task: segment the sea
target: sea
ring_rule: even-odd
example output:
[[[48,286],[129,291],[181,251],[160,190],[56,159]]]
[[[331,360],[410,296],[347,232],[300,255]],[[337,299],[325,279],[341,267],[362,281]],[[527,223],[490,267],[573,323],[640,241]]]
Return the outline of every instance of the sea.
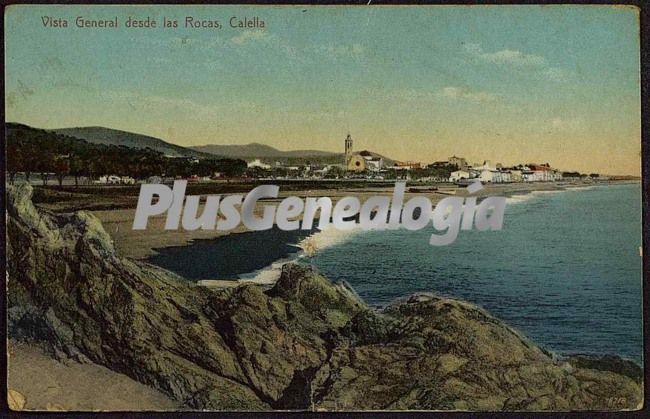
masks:
[[[330,229],[315,232],[309,236],[272,230],[261,235],[257,232],[245,236],[198,241],[188,246],[163,249],[150,261],[196,280],[235,276],[248,281],[271,283],[277,278],[282,264],[293,259],[310,264],[329,279],[347,281],[367,304],[380,308],[411,294],[425,292],[466,300],[481,306],[546,349],[558,353],[615,354],[641,363],[643,354],[642,317],[641,186],[638,182],[575,188],[562,191],[540,191],[508,197],[503,228],[499,231],[461,231],[455,242],[438,248],[429,244],[430,235],[436,231],[431,226],[421,230],[341,231]],[[300,248],[306,239],[317,248],[315,254],[308,258]],[[225,263],[229,255],[238,255],[232,263]]]

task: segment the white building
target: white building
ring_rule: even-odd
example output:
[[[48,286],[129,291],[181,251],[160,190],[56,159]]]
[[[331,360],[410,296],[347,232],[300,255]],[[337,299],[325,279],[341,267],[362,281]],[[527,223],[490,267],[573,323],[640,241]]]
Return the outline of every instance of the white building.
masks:
[[[271,165],[264,163],[259,159],[259,158],[247,163],[247,167],[250,168],[261,168],[259,169],[269,170],[271,167]]]
[[[524,167],[523,173],[524,181],[557,181],[562,180],[563,176],[561,171],[551,168],[549,164],[540,164],[542,165],[535,164],[531,164]]]
[[[451,182],[456,182],[462,179],[469,179],[473,177],[469,171],[465,170],[456,170],[458,171],[451,172],[449,180]]]
[[[522,170],[516,169],[514,169],[509,171],[510,173],[511,181],[514,182],[522,182],[523,180],[522,174]]]
[[[487,170],[485,169],[480,172],[479,178],[481,182],[486,183],[493,183],[494,181],[494,172],[491,170]]]
[[[380,171],[384,166],[383,158],[379,157],[374,157],[370,155],[363,155],[366,165],[366,169],[370,171]]]
[[[496,171],[494,170],[499,170],[503,167],[502,166],[499,162],[494,166],[492,165],[490,160],[485,160],[482,165],[478,165],[472,166],[472,169],[479,171],[487,170]]]
[[[480,172],[479,179],[484,183],[507,183],[512,181],[511,173],[509,171],[495,170],[483,170]]]

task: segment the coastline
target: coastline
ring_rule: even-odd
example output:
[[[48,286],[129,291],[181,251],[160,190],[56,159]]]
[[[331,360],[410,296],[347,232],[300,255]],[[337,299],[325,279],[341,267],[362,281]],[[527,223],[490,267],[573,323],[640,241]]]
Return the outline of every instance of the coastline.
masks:
[[[266,285],[271,284],[277,279],[281,263],[296,259],[301,251],[300,244],[306,234],[310,237],[326,234],[332,235],[315,229],[311,233],[299,231],[294,234],[275,234],[267,232],[250,232],[241,223],[232,231],[202,230],[189,231],[177,230],[164,230],[165,216],[151,216],[147,230],[133,231],[131,227],[135,209],[116,209],[92,211],[100,220],[113,239],[117,253],[121,256],[150,262],[195,280],[202,284],[214,287],[229,287],[245,282],[255,282]],[[216,266],[214,275],[192,275],[197,267],[180,265],[177,256],[184,251],[201,252],[201,248],[218,247],[222,243],[235,243],[236,248],[253,248],[261,235],[265,237],[265,248],[274,248],[268,255],[262,254],[259,248],[254,249],[257,253],[256,263],[249,264],[243,263],[238,271],[230,271],[220,274],[224,270]],[[558,192],[576,188],[580,189],[603,185],[626,183],[627,182],[537,182],[531,183],[492,184],[485,185],[483,190],[473,195],[479,198],[490,195],[503,196],[510,198],[529,195],[536,192]],[[276,204],[287,196],[296,195],[301,197],[318,196],[330,196],[335,204],[341,197],[353,194],[359,197],[362,201],[369,196],[378,195],[390,196],[393,189],[385,188],[348,189],[316,189],[305,191],[280,191],[279,198],[265,201],[256,207],[256,213],[261,214],[261,206],[270,203]],[[426,195],[434,205],[449,195],[445,193],[428,192]],[[276,247],[296,246],[296,251],[286,251],[277,257]],[[456,196],[468,196],[467,192],[462,188],[454,188]],[[426,194],[420,193],[406,192],[405,200]],[[263,273],[270,269],[276,270],[273,279]],[[259,259],[263,259],[267,263],[260,264]],[[165,255],[171,255],[165,262]],[[261,279],[257,274],[264,274]]]
[[[364,304],[345,283],[333,282],[306,266],[285,264],[281,279],[266,292],[252,285],[224,291],[204,290],[152,265],[117,257],[111,240],[97,219],[90,214],[56,215],[38,211],[30,202],[30,187],[11,188],[8,202],[9,240],[27,246],[9,246],[9,336],[22,340],[38,330],[38,337],[59,359],[90,360],[158,389],[183,404],[184,408],[222,410],[352,409],[357,410],[605,410],[638,409],[643,399],[638,368],[619,358],[557,358],[478,306],[464,301],[433,295],[415,295],[379,311]],[[313,371],[296,385],[317,391],[315,404],[308,392],[289,399],[284,394],[295,395],[296,372]],[[48,287],[35,293],[33,283],[48,277]],[[82,277],[69,275],[72,266],[81,266]],[[387,400],[388,394],[401,394],[400,398]],[[112,287],[103,286],[110,275]],[[50,269],[52,260],[61,269]],[[136,334],[140,339],[122,339]]]
[[[125,257],[137,259],[143,259],[156,254],[156,249],[172,246],[183,246],[196,239],[211,239],[250,231],[241,224],[231,231],[203,230],[188,231],[178,230],[164,230],[165,215],[150,217],[148,229],[139,231],[131,230],[135,208],[99,210],[90,211],[99,218],[114,240],[118,253]],[[507,196],[528,194],[535,191],[563,190],[574,187],[587,187],[610,183],[548,182],[538,182],[536,183],[496,184],[488,185],[474,196],[500,195]],[[357,188],[343,189],[318,189],[299,191],[283,191],[281,188],[279,198],[267,200],[259,204],[256,213],[261,215],[260,206],[270,203],[276,204],[288,196],[296,195],[302,198],[326,196],[331,197],[334,204],[342,197],[353,194],[359,197],[362,201],[367,197],[376,195],[385,196],[391,196],[393,188],[366,188],[361,190]],[[435,204],[449,195],[442,193],[427,193],[428,198]],[[424,194],[406,191],[405,200]],[[453,188],[460,195],[465,192],[463,188]]]
[[[317,251],[353,238],[365,232],[358,228],[342,231],[331,228],[327,230],[315,230],[301,240],[284,241],[279,239],[275,245],[281,246],[286,245],[294,246],[296,250],[286,257],[278,258],[268,258],[268,263],[261,267],[245,269],[230,276],[222,276],[208,277],[195,281],[198,285],[214,289],[234,288],[246,285],[253,284],[263,289],[269,289],[279,280],[284,264],[289,263],[300,263],[305,256],[305,242],[309,246],[314,246]],[[473,195],[480,198],[488,196],[503,196],[507,198],[509,205],[514,205],[532,198],[537,195],[551,194],[627,184],[637,184],[637,181],[610,181],[597,183],[587,182],[552,182],[521,184],[506,184],[484,185],[485,189]],[[258,249],[255,237],[262,232],[253,232],[246,230],[242,232],[236,232],[232,235],[241,238],[248,237],[251,248]],[[185,245],[174,246],[182,256],[182,251],[191,248],[195,243],[204,241],[200,239],[189,240]],[[427,193],[434,205],[448,195],[434,194]],[[223,241],[228,240],[226,235],[205,241],[212,242],[215,247]],[[560,356],[565,357],[580,354],[573,351],[559,351]],[[422,193],[406,193],[405,201],[415,196],[422,196]],[[466,196],[470,195],[462,188],[458,188],[458,196]],[[593,357],[602,356],[603,353],[597,351],[592,353],[583,352]],[[635,357],[630,356],[625,359],[636,363],[640,361]],[[363,196],[372,196],[374,191],[363,191]],[[451,298],[462,298],[455,294],[444,294]],[[391,301],[396,301],[406,296],[401,296]],[[160,252],[166,249],[155,249]],[[150,258],[143,261],[151,262]],[[156,265],[165,268],[168,266]],[[303,263],[309,266],[309,262]],[[381,304],[376,306],[382,308]]]

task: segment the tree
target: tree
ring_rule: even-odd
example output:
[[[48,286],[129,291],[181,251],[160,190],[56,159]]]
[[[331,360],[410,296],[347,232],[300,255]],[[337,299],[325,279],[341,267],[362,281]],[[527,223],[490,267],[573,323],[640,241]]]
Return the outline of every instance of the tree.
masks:
[[[65,176],[70,172],[70,164],[69,160],[67,156],[56,156],[54,163],[54,170],[60,187],[61,187]]]
[[[564,178],[579,178],[582,176],[579,172],[575,171],[566,171],[562,173],[562,174]]]
[[[70,174],[75,177],[75,185],[79,186],[79,176],[87,176],[91,178],[95,176],[113,174],[138,178],[156,175],[186,176],[193,175],[210,176],[216,171],[232,177],[243,174],[247,166],[245,161],[238,159],[202,159],[197,163],[184,158],[167,158],[163,153],[150,149],[137,149],[128,147],[102,144],[91,144],[84,140],[13,123],[6,123],[6,140],[8,156],[8,168],[9,177],[12,181],[18,172],[23,171],[28,182],[31,172],[39,172],[45,186],[53,171],[62,186],[64,176]],[[70,156],[65,158],[56,158],[65,155]]]
[[[78,187],[79,185],[79,177],[84,174],[84,169],[85,167],[82,161],[81,157],[75,154],[71,154],[69,160],[69,173],[74,176],[75,182],[75,186]]]
[[[50,175],[54,170],[55,160],[53,155],[47,151],[44,151],[36,155],[35,170],[40,172],[42,182],[43,186],[47,186]]]

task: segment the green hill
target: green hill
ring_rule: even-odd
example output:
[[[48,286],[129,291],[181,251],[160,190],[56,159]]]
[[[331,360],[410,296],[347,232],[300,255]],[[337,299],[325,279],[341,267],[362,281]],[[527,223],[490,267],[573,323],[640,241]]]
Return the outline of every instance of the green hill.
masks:
[[[208,157],[208,154],[195,150],[170,143],[158,138],[145,135],[108,128],[102,127],[77,127],[71,128],[55,129],[51,131],[61,134],[86,140],[91,143],[98,144],[124,146],[139,149],[144,149],[148,148],[161,153],[167,156],[176,157]]]

